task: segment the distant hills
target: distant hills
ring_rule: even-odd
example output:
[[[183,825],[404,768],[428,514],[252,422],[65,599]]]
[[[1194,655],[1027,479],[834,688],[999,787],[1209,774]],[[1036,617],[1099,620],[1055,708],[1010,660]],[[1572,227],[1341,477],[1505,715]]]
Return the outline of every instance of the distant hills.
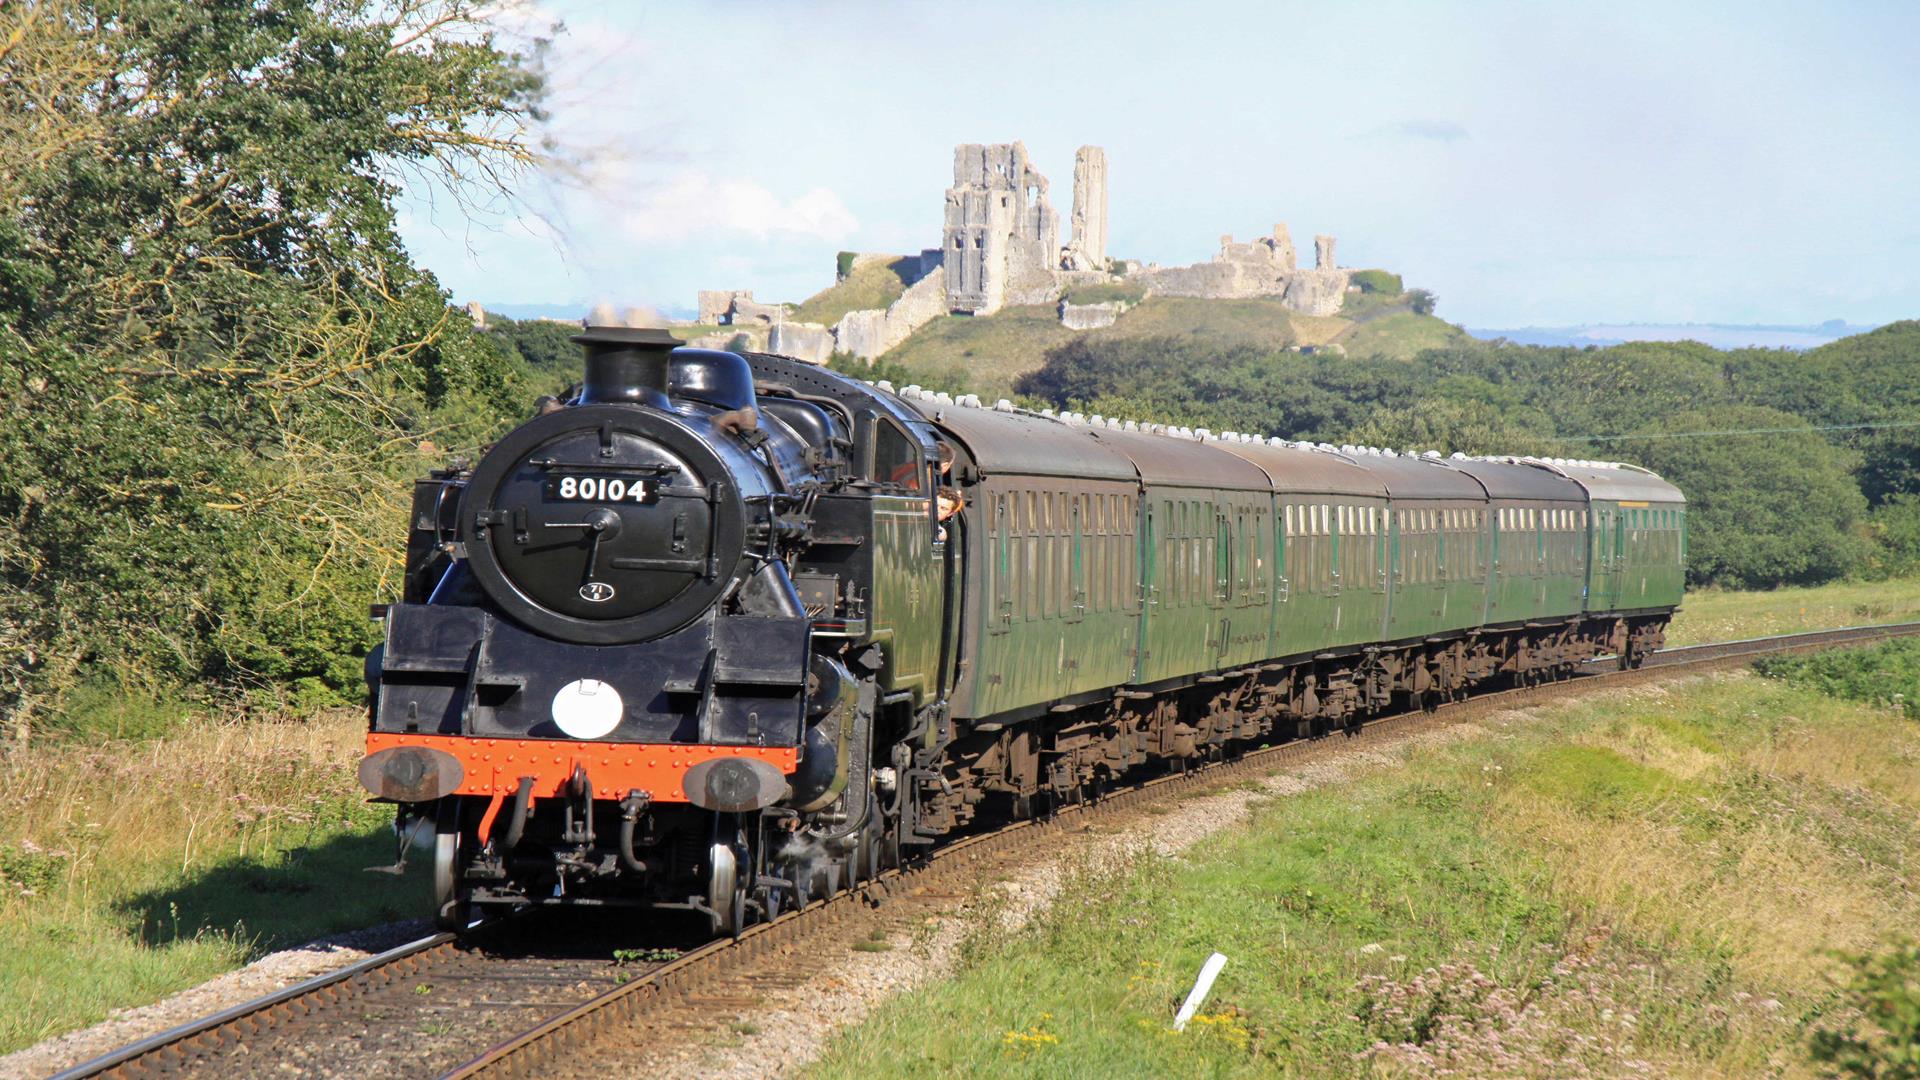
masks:
[[[1520,344],[1550,346],[1609,346],[1631,341],[1696,341],[1721,349],[1752,347],[1768,348],[1809,349],[1876,328],[1872,325],[1854,325],[1836,319],[1815,325],[1715,324],[1592,324],[1562,327],[1527,327],[1512,329],[1465,328],[1470,335],[1485,340],[1503,339]]]

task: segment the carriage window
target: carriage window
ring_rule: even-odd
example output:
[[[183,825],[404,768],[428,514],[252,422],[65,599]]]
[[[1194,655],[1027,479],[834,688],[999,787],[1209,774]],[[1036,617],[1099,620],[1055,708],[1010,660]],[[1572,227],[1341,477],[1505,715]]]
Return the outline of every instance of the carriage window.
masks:
[[[922,492],[926,466],[921,448],[903,429],[890,420],[883,420],[875,425],[873,480],[911,492]]]
[[[1292,536],[1295,530],[1294,521],[1294,507],[1289,505],[1284,508],[1284,532],[1286,536]]]

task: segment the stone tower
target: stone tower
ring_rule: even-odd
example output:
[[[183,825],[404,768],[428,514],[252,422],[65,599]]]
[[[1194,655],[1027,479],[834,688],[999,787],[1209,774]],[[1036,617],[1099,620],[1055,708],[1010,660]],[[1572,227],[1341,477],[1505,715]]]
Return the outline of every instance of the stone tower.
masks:
[[[962,144],[954,150],[954,185],[945,192],[945,221],[942,242],[948,309],[955,312],[990,314],[1007,302],[1010,287],[1018,293],[1032,292],[1044,277],[1045,289],[1053,288],[1053,267],[1058,253],[1058,219],[1048,200],[1047,179],[1032,168],[1023,143],[1006,144]]]
[[[1105,270],[1107,265],[1107,163],[1103,147],[1083,146],[1076,152],[1070,239],[1066,262],[1066,268],[1076,270]]]
[[[1328,235],[1316,235],[1315,240],[1315,253],[1316,259],[1315,266],[1317,270],[1333,270],[1337,268],[1335,260],[1335,237]]]
[[[1297,254],[1286,223],[1275,223],[1272,232],[1272,246],[1274,250],[1274,260],[1284,271],[1294,271],[1297,267]]]

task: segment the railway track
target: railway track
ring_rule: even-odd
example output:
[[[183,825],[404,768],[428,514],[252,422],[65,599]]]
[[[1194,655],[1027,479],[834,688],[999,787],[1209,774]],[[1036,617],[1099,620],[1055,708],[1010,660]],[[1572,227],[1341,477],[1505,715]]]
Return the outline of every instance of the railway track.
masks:
[[[802,983],[829,943],[846,946],[962,895],[995,866],[1016,863],[1102,818],[1343,752],[1350,740],[1321,737],[1278,744],[1195,770],[1158,776],[1041,820],[1020,822],[954,841],[923,860],[726,939],[680,949],[687,936],[637,940],[631,927],[608,926],[607,933],[641,945],[626,951],[575,923],[542,933],[538,920],[502,919],[473,931],[464,943],[443,932],[145,1039],[57,1074],[55,1080],[183,1075],[369,1075],[467,1077],[547,1076],[594,1072],[585,1057],[599,1041],[646,1043],[649,1031],[714,1029],[718,1019],[749,1014],[766,988]],[[1399,712],[1370,719],[1361,730],[1382,733],[1411,733],[1509,709],[1571,697],[1596,688],[1645,684],[1674,676],[1741,666],[1755,658],[1920,634],[1920,622],[1771,636],[1662,650],[1635,670],[1619,671],[1604,657],[1568,681],[1489,692],[1430,711]],[[490,1042],[489,1048],[473,1057],[471,1047]]]

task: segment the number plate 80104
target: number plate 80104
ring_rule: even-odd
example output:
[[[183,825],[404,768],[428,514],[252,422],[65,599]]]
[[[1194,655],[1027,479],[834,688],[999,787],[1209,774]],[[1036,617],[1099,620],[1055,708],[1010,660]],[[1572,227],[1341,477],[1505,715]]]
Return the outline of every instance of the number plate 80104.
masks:
[[[656,496],[656,483],[653,479],[630,477],[595,475],[550,475],[546,478],[545,489],[546,498],[568,501],[611,503],[645,503],[654,501]]]

